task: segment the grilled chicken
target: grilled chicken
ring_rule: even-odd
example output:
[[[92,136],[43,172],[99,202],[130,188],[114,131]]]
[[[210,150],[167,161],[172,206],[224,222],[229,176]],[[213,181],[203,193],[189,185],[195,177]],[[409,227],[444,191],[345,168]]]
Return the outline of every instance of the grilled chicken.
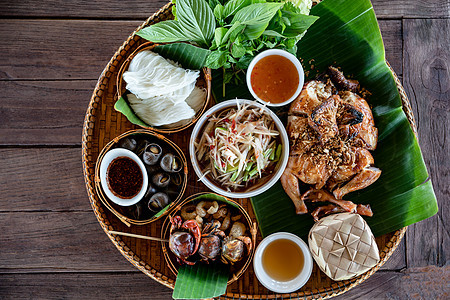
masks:
[[[356,93],[358,84],[356,81],[346,80],[341,72],[341,76],[333,69],[328,80],[324,81],[315,80],[307,82],[299,96],[290,106],[287,130],[290,141],[290,155],[287,167],[281,178],[281,182],[285,191],[292,200],[295,206],[297,214],[303,214],[308,212],[305,202],[327,202],[332,203],[314,210],[313,215],[315,219],[328,214],[343,211],[349,211],[369,215],[373,214],[370,207],[342,200],[345,194],[367,187],[379,178],[381,170],[373,166],[374,160],[369,150],[374,150],[377,144],[378,132],[375,126],[371,110],[367,102]],[[315,188],[301,194],[299,181],[313,186]]]

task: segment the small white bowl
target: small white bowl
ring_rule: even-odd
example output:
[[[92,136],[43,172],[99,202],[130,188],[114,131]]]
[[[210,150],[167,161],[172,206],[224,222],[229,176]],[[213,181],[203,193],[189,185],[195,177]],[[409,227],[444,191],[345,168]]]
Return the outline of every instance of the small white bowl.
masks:
[[[100,167],[100,180],[103,190],[108,198],[113,202],[119,205],[124,206],[130,206],[135,204],[141,200],[144,196],[147,190],[148,186],[148,175],[145,167],[143,163],[139,157],[134,153],[128,149],[120,148],[116,148],[107,152],[104,156],[101,162]],[[141,189],[137,195],[129,199],[125,199],[115,196],[112,191],[111,191],[107,182],[107,175],[108,167],[114,159],[123,156],[130,158],[138,164],[140,168],[143,175],[143,183]]]
[[[261,241],[256,250],[253,262],[254,271],[260,283],[268,289],[278,293],[290,293],[299,289],[304,286],[311,276],[313,265],[313,260],[308,245],[299,237],[293,234],[285,232],[278,232],[268,236]],[[272,242],[279,239],[287,239],[292,241],[300,247],[304,257],[304,262],[303,269],[297,277],[289,281],[282,282],[273,279],[265,272],[262,262],[262,255],[267,246]]]
[[[197,122],[194,128],[190,139],[189,146],[190,157],[194,170],[197,175],[206,186],[215,192],[221,195],[232,198],[247,198],[258,195],[264,192],[274,185],[279,180],[285,169],[288,161],[289,153],[289,142],[287,133],[282,123],[276,115],[271,110],[255,101],[253,101],[242,99],[235,99],[221,102],[212,107],[207,111],[203,115]],[[281,141],[283,148],[282,153],[275,172],[267,182],[259,187],[247,192],[230,192],[222,188],[210,181],[208,177],[203,174],[198,162],[194,143],[199,136],[201,128],[202,130],[205,123],[211,115],[221,110],[237,106],[237,101],[241,104],[249,104],[255,107],[264,109],[272,117],[281,136]]]
[[[260,102],[269,106],[273,106],[277,107],[286,105],[292,102],[300,93],[303,87],[304,81],[304,71],[302,66],[300,62],[297,57],[290,53],[284,50],[278,49],[270,49],[265,51],[264,51],[259,54],[253,58],[247,70],[246,77],[246,82],[249,90],[253,97]],[[267,102],[258,97],[254,91],[251,84],[251,74],[256,63],[260,61],[261,59],[271,55],[277,55],[282,56],[290,60],[295,66],[298,72],[299,78],[299,83],[297,89],[291,98],[283,102],[279,103],[275,103]]]

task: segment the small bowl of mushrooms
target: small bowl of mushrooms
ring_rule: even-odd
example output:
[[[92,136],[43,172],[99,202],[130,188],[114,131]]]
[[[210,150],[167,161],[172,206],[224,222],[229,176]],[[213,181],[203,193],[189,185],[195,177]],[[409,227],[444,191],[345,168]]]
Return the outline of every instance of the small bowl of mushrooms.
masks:
[[[229,284],[237,280],[245,271],[250,264],[254,254],[257,231],[257,227],[243,207],[236,202],[223,196],[214,193],[204,192],[188,197],[168,215],[162,226],[162,237],[169,240],[169,243],[161,243],[166,262],[173,273],[177,275],[179,265],[207,264],[215,263],[229,265],[230,271]]]

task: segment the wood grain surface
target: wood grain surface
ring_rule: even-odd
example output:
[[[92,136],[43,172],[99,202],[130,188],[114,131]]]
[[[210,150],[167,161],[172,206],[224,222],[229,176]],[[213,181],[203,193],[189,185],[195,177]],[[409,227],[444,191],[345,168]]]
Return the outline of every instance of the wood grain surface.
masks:
[[[3,93],[0,108],[0,227],[0,299],[127,299],[132,298],[171,299],[171,290],[150,279],[127,262],[105,235],[93,213],[87,197],[81,166],[81,132],[86,109],[97,79],[115,51],[135,28],[167,2],[159,1],[69,1],[1,1],[0,18],[0,51],[0,88]],[[439,213],[433,217],[409,227],[406,236],[394,254],[383,268],[362,284],[335,299],[448,299],[450,295],[449,189],[450,93],[450,0],[443,0],[374,0],[373,5],[377,14],[386,50],[386,57],[401,79],[411,101],[418,127],[419,140],[439,204]]]

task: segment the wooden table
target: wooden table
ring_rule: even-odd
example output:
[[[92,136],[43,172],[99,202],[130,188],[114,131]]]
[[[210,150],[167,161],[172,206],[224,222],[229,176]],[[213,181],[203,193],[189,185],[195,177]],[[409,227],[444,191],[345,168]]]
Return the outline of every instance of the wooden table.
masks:
[[[2,1],[0,13],[0,83],[2,99],[0,103],[0,167],[0,298],[98,298],[102,299],[131,298],[171,299],[172,291],[147,277],[125,260],[102,231],[91,209],[86,193],[81,166],[81,130],[86,109],[97,79],[112,55],[133,30],[149,16],[165,4],[165,0],[105,1],[30,1]],[[450,0],[373,0],[385,44],[387,58],[401,79],[410,98],[417,122],[421,147],[438,199],[440,211],[434,217],[409,227],[405,237],[397,250],[385,266],[367,281],[339,298],[386,298],[393,299],[422,298],[448,298],[450,293],[449,185],[450,181],[450,102]]]

